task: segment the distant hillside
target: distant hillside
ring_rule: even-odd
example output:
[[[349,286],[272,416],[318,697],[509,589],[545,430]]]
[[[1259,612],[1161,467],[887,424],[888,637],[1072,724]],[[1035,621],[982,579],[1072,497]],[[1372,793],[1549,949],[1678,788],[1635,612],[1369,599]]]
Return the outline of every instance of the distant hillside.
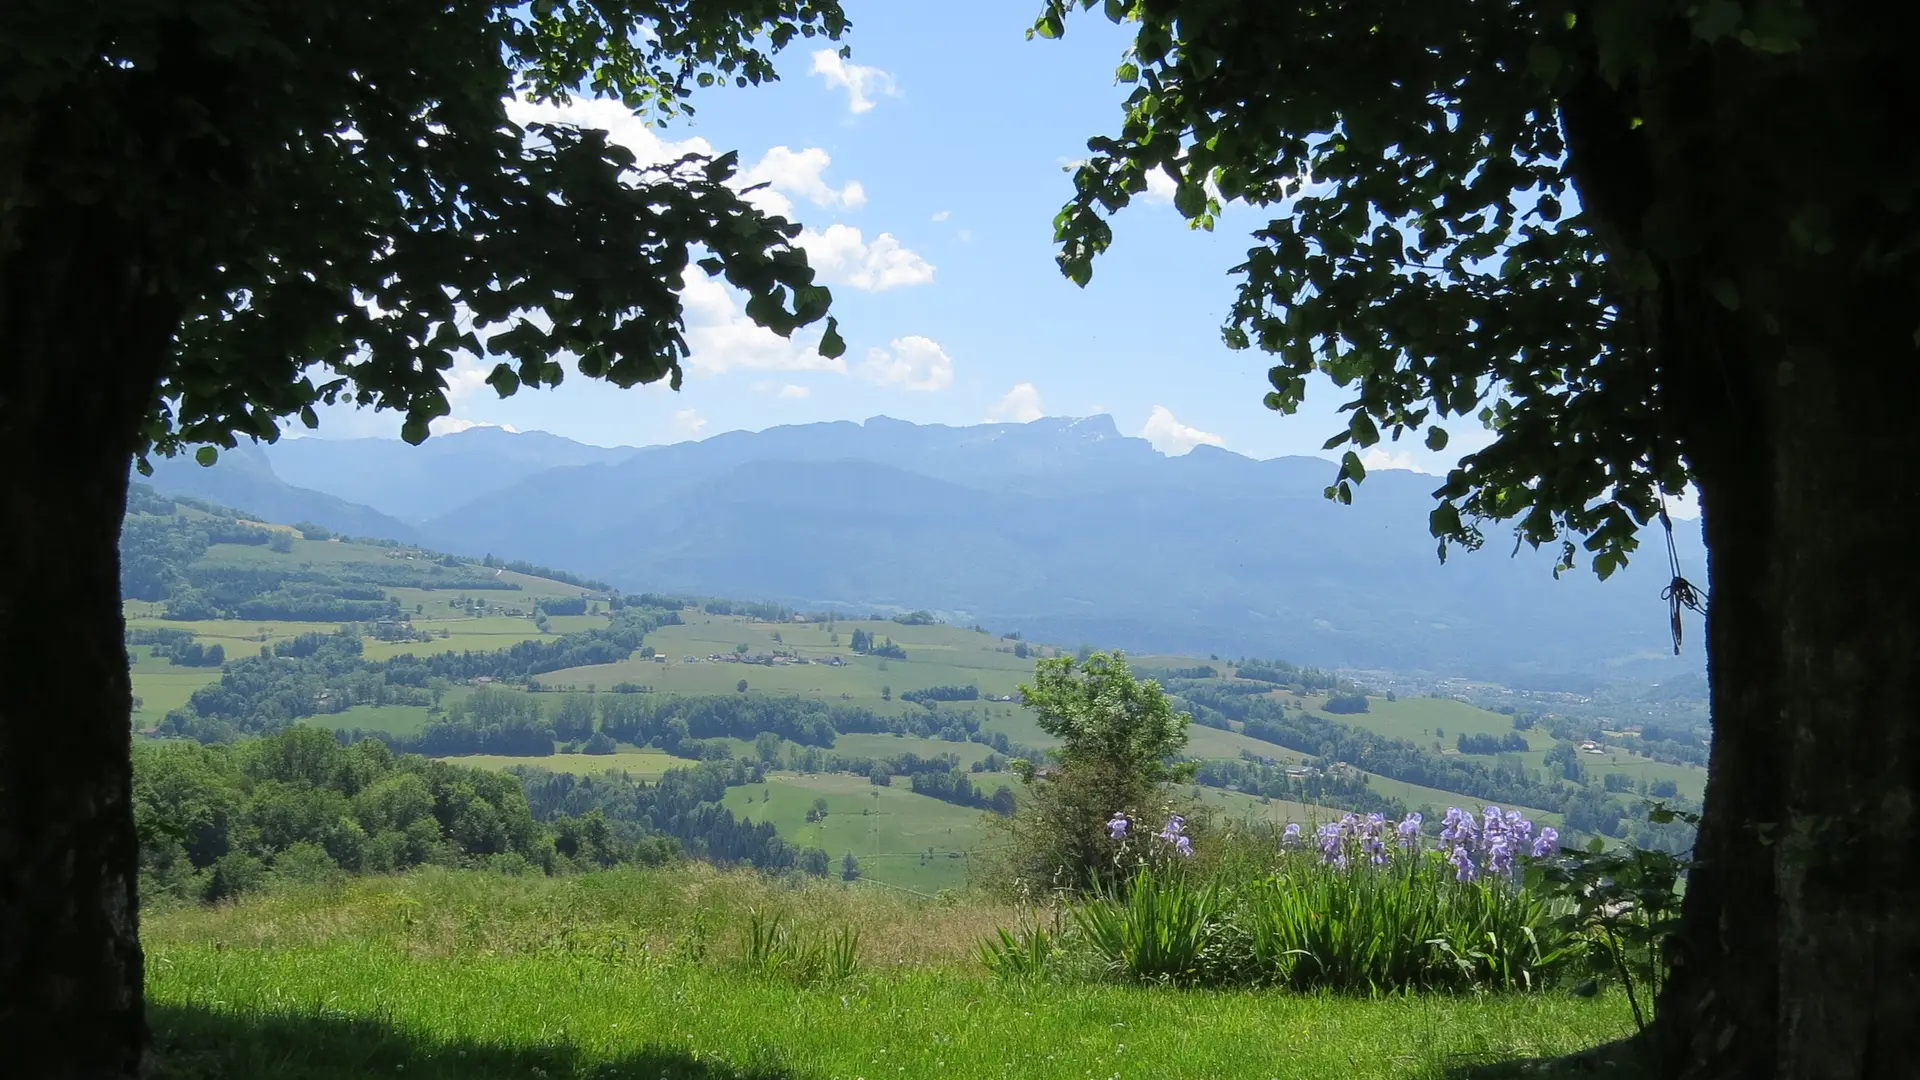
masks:
[[[401,520],[329,492],[296,486],[279,477],[262,447],[244,443],[232,450],[222,451],[216,465],[204,468],[189,455],[173,458],[154,458],[154,476],[142,479],[160,493],[204,499],[227,506],[242,507],[264,519],[279,522],[312,522],[338,533],[411,542],[419,540],[419,530]]]
[[[365,461],[420,462],[423,475],[477,495],[418,524],[420,538],[444,549],[566,566],[626,589],[758,597],[802,606],[905,610],[920,608],[1062,642],[1095,641],[1142,651],[1287,656],[1318,665],[1432,670],[1519,683],[1557,671],[1694,670],[1698,654],[1673,661],[1660,597],[1662,570],[1650,556],[1606,584],[1583,572],[1554,581],[1547,553],[1509,554],[1496,529],[1487,550],[1438,563],[1426,525],[1435,478],[1391,469],[1372,473],[1349,508],[1321,497],[1334,466],[1316,457],[1257,461],[1209,446],[1170,459],[1100,417],[961,427],[921,426],[884,418],[730,433],[700,441],[614,452],[501,429],[439,437],[414,450],[396,442],[299,440],[271,450],[301,454],[302,480],[342,498],[383,488]],[[1696,580],[1705,578],[1696,531],[1683,529],[1681,553]],[[544,454],[591,459],[535,471]]]

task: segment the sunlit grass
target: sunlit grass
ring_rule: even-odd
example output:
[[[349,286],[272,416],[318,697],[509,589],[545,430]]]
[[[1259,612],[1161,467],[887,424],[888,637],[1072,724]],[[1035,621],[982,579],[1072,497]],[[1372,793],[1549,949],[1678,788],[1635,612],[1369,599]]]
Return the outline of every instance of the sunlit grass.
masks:
[[[598,875],[556,881],[441,872],[260,897],[230,908],[185,910],[149,917],[145,937],[162,1077],[625,1077],[960,1078],[1081,1077],[1438,1078],[1471,1063],[1565,1053],[1619,1036],[1630,1024],[1621,1001],[1546,995],[1400,996],[1366,999],[1270,992],[1206,992],[1082,983],[1006,984],[978,969],[971,945],[1012,913],[985,905],[944,905],[828,884],[791,891],[753,877],[696,870]],[[862,961],[851,979],[812,987],[743,970],[740,959],[749,913],[777,910],[824,930],[859,929]]]

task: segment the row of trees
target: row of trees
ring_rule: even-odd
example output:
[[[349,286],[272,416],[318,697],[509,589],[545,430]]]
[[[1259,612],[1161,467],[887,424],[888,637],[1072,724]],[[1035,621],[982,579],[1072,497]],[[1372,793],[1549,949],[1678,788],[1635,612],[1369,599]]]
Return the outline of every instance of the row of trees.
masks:
[[[396,871],[419,865],[487,866],[512,872],[536,870],[551,874],[623,863],[656,863],[680,856],[678,843],[615,833],[603,821],[551,814],[536,822],[518,778],[392,752],[376,739],[342,747],[328,731],[302,727],[229,746],[177,741],[138,744],[134,750],[133,803],[139,838],[142,897],[146,902],[223,900],[253,889],[269,879],[311,880],[343,873]]]

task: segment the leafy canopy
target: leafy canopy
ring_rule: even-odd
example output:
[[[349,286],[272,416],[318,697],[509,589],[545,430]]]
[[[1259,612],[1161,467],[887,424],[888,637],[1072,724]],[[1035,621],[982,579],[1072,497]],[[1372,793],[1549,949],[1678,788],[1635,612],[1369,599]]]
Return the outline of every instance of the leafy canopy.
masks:
[[[1086,768],[1152,785],[1180,778],[1183,770],[1170,764],[1187,743],[1190,716],[1176,711],[1156,681],[1136,679],[1121,652],[1094,652],[1083,660],[1067,657],[1038,660],[1033,683],[1020,685],[1019,692],[1042,730],[1062,742],[1052,753],[1067,771]]]
[[[747,293],[747,315],[782,336],[825,317],[831,299],[793,243],[800,226],[755,210],[732,185],[735,155],[644,164],[597,132],[509,119],[508,101],[565,102],[575,92],[614,98],[656,120],[688,111],[691,91],[726,79],[742,87],[775,78],[771,54],[800,37],[840,38],[849,24],[837,0],[454,0],[429,5],[370,0],[256,3],[249,0],[11,0],[0,7],[0,257],[20,249],[41,221],[67,212],[103,216],[144,289],[173,303],[180,318],[138,448],[142,456],[200,442],[232,447],[240,436],[274,439],[283,416],[316,426],[315,404],[342,401],[405,412],[404,437],[418,443],[447,408],[445,374],[461,351],[499,359],[487,381],[501,394],[560,382],[568,355],[582,375],[626,386],[668,378],[677,389],[686,346],[679,290],[692,263]],[[820,350],[834,356],[845,348],[829,319]]]
[[[1749,205],[1735,221],[1720,190],[1663,200],[1653,175],[1661,137],[1697,155],[1702,133],[1726,118],[1684,114],[1707,77],[1724,93],[1749,59],[1789,55],[1812,30],[1799,3],[1659,0],[1399,2],[1395,0],[1102,0],[1105,16],[1137,28],[1117,78],[1131,87],[1118,133],[1093,139],[1055,228],[1063,272],[1082,285],[1113,238],[1109,222],[1159,169],[1176,183],[1175,205],[1193,227],[1210,229],[1229,201],[1271,213],[1240,266],[1238,294],[1223,332],[1227,346],[1273,354],[1267,406],[1294,412],[1315,370],[1351,392],[1348,424],[1326,447],[1350,446],[1328,495],[1346,502],[1366,473],[1357,450],[1424,430],[1428,448],[1444,449],[1450,419],[1472,417],[1494,433],[1490,446],[1465,456],[1439,489],[1430,527],[1441,544],[1480,545],[1475,519],[1513,520],[1522,542],[1561,542],[1562,567],[1572,565],[1582,538],[1601,577],[1625,563],[1640,528],[1691,480],[1682,420],[1669,397],[1671,357],[1647,314],[1663,282],[1656,267],[1697,255],[1713,230],[1772,227]],[[1048,0],[1033,33],[1052,38],[1094,0]],[[1711,298],[1728,310],[1740,306],[1739,287],[1709,274]],[[1802,222],[1794,235],[1819,243]]]

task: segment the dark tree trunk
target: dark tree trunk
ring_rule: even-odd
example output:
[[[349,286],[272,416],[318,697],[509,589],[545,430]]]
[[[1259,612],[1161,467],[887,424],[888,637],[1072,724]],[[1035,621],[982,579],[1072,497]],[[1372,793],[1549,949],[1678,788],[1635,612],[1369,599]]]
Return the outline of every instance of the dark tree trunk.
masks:
[[[1710,589],[1707,643],[1714,735],[1703,818],[1656,1034],[1666,1076],[1695,1080],[1889,1080],[1920,1075],[1920,632],[1920,578],[1908,558],[1920,512],[1920,446],[1912,437],[1920,374],[1913,195],[1920,165],[1911,140],[1887,137],[1920,124],[1906,43],[1917,28],[1914,8],[1809,2],[1819,29],[1788,54],[1748,48],[1731,39],[1704,49],[1684,18],[1667,26],[1653,62],[1613,84],[1592,76],[1562,105],[1575,177],[1616,260],[1649,259],[1661,283],[1631,313],[1658,368],[1660,403],[1701,489]]]
[[[1674,1072],[1691,1080],[1757,1076],[1861,1080],[1912,1076],[1920,1061],[1920,746],[1920,579],[1907,560],[1920,510],[1920,460],[1907,416],[1920,396],[1920,360],[1911,340],[1916,318],[1895,290],[1841,289],[1805,286],[1830,334],[1826,348],[1740,342],[1721,392],[1742,407],[1724,415],[1714,442],[1697,455],[1712,576],[1708,642],[1715,739],[1677,969],[1663,1012],[1676,1035]]]
[[[52,207],[15,218],[11,249],[0,251],[0,619],[0,1049],[0,1072],[40,1080],[137,1076],[146,1036],[136,894],[138,852],[131,804],[130,679],[123,641],[117,547],[133,444],[150,405],[177,315],[143,280],[140,254],[111,216],[93,210]]]

